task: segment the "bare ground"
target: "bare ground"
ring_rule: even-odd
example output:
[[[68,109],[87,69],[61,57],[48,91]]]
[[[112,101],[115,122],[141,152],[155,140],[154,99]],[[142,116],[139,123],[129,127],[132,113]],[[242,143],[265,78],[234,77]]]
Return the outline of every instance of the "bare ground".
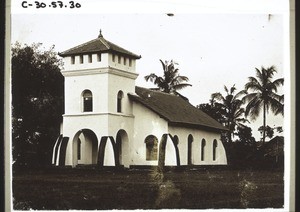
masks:
[[[283,172],[276,170],[244,170],[214,169],[205,168],[197,169],[171,170],[161,174],[154,169],[146,170],[139,170],[135,169],[123,170],[73,169],[52,169],[43,170],[25,170],[14,173],[13,178],[13,205],[16,210],[42,209],[53,210],[76,209],[157,209],[165,208],[172,209],[177,209],[181,208],[190,209],[223,208],[282,208],[284,200],[284,189]]]

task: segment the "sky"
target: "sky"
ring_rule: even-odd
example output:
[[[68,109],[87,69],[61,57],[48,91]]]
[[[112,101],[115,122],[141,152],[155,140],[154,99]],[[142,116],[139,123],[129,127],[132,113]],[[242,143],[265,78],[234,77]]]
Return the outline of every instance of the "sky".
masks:
[[[96,38],[101,28],[104,38],[143,57],[137,61],[136,70],[139,74],[135,85],[146,87],[155,87],[152,83],[144,81],[144,76],[150,73],[163,74],[159,60],[177,61],[180,74],[188,77],[192,86],[179,92],[187,97],[193,105],[208,103],[212,93],[221,91],[225,96],[224,85],[230,87],[235,85],[238,91],[243,89],[249,76],[255,76],[255,68],[275,66],[278,72],[273,78],[286,77],[287,67],[285,31],[286,27],[284,15],[277,13],[261,12],[241,13],[227,13],[178,12],[174,11],[174,16],[168,16],[165,12],[147,13],[113,13],[73,14],[75,13],[65,14],[60,13],[54,14],[30,14],[12,13],[11,20],[11,43],[19,42],[25,44],[42,43],[46,49],[55,44],[55,51],[60,52]],[[283,126],[283,117],[269,115],[266,122],[270,126]],[[263,124],[260,116],[256,121],[251,124],[255,138],[258,139],[260,136],[256,129]],[[280,88],[280,94],[286,91]]]

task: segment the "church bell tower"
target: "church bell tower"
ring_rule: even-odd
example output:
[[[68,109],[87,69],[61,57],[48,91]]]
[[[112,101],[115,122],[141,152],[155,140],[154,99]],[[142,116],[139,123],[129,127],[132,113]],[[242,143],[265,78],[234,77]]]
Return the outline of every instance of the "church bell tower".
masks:
[[[100,29],[100,32],[97,38],[60,53],[58,54],[63,58],[64,64],[64,68],[61,72],[65,80],[65,92],[64,96],[65,102],[65,113],[63,116],[63,121],[62,132],[63,136],[69,139],[66,149],[65,164],[74,166],[78,164],[95,164],[97,161],[95,148],[98,148],[100,141],[103,136],[111,136],[115,138],[117,133],[121,129],[126,132],[127,136],[132,133],[133,120],[132,109],[132,104],[126,94],[135,92],[135,80],[138,75],[135,70],[136,64],[136,60],[141,58],[141,57],[105,39]]]

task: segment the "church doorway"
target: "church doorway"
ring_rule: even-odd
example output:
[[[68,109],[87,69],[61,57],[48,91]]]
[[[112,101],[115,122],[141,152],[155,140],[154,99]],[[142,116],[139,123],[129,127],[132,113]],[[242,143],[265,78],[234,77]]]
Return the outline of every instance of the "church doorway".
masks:
[[[98,149],[98,140],[96,134],[92,131],[88,129],[84,129],[79,131],[75,134],[73,141],[73,164],[76,165],[90,165],[95,164],[97,163]]]

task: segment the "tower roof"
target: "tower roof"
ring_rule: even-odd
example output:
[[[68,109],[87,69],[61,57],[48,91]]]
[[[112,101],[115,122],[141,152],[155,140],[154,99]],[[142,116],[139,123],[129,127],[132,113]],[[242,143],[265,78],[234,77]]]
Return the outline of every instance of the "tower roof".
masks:
[[[116,53],[130,57],[136,59],[140,59],[141,57],[142,56],[133,53],[109,41],[104,38],[102,34],[101,29],[98,38],[92,40],[77,46],[69,49],[60,53],[59,52],[59,56],[65,57],[66,56],[76,55],[80,54],[97,53],[102,53],[107,52]]]
[[[181,126],[195,128],[204,128],[212,130],[228,130],[228,129],[205,113],[199,109],[196,108],[192,105],[186,100],[179,96],[174,95],[148,89],[136,86],[135,90],[136,94],[128,94],[132,100],[140,103],[144,106],[156,113],[161,117],[168,121],[172,125],[177,126]]]

